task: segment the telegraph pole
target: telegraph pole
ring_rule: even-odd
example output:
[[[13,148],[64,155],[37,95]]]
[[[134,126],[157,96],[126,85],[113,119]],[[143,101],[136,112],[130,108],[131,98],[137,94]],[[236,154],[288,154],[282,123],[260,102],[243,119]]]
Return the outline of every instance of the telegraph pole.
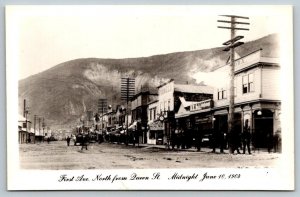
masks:
[[[98,113],[101,114],[101,129],[103,133],[104,123],[104,118],[103,120],[104,113],[107,113],[107,99],[103,98],[102,98],[98,100]]]
[[[28,124],[27,126],[28,122],[27,124],[28,120],[28,115],[29,111],[27,106],[26,99],[24,99],[24,106],[22,107],[24,107],[23,111],[23,115],[25,119],[25,123],[27,135],[27,137],[31,138],[30,137],[30,133],[28,131]],[[26,144],[28,139],[29,138],[26,138]]]
[[[37,115],[34,115],[34,137],[36,134],[36,123]],[[35,136],[34,138],[34,144],[35,142]]]
[[[234,70],[235,70],[234,66],[235,57],[235,53],[234,49],[239,46],[245,43],[241,42],[236,42],[239,40],[245,37],[243,36],[236,36],[236,30],[244,30],[248,31],[250,29],[246,28],[237,27],[237,25],[248,25],[251,23],[237,21],[237,19],[249,19],[249,17],[240,16],[232,15],[221,15],[222,17],[226,17],[231,19],[229,20],[219,20],[216,22],[226,23],[231,25],[229,26],[218,26],[218,28],[229,29],[231,33],[231,39],[222,44],[228,46],[223,50],[226,51],[230,51],[230,75],[229,73],[230,78],[230,82],[229,87],[230,85],[229,94],[229,103],[228,124],[228,133],[230,137],[230,139],[232,135],[231,136],[234,126]],[[233,144],[229,143],[230,152],[232,152],[232,145]],[[231,142],[231,139],[230,140],[229,138],[229,142]]]
[[[41,124],[41,118],[40,117],[38,118],[39,122],[39,134],[40,136]]]
[[[135,80],[136,79],[127,77],[125,78],[121,78],[121,98],[122,100],[126,100],[126,118],[127,116],[126,123],[126,145],[128,145],[128,111],[128,105],[129,99],[134,96],[135,92]]]

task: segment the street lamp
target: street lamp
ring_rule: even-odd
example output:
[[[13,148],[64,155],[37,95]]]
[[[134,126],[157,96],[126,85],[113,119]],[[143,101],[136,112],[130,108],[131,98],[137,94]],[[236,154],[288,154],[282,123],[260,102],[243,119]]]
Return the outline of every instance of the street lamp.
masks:
[[[262,115],[262,111],[259,110],[257,113],[257,115],[261,116]]]

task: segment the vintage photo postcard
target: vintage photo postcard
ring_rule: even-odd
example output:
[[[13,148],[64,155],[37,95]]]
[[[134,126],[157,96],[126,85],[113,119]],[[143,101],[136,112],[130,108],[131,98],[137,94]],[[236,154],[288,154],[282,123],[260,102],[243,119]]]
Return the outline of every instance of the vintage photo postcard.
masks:
[[[211,6],[189,5],[115,6],[6,6],[6,13],[7,131],[7,190],[294,190],[294,129],[293,32],[292,6],[283,5]]]

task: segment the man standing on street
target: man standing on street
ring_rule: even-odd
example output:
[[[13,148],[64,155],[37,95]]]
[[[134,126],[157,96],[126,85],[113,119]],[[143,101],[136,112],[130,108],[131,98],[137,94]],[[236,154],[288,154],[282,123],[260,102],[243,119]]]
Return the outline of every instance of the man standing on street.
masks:
[[[66,141],[67,139],[67,146],[69,146],[71,138],[68,136],[67,137]]]
[[[86,150],[88,150],[87,147],[88,139],[88,135],[83,135],[82,140],[82,147],[81,149],[82,151],[85,146]]]
[[[246,151],[246,147],[247,147],[249,155],[250,154],[251,154],[250,146],[251,136],[250,132],[250,128],[248,124],[248,119],[246,119],[245,124],[243,131],[242,137],[243,147],[243,153],[244,155]]]

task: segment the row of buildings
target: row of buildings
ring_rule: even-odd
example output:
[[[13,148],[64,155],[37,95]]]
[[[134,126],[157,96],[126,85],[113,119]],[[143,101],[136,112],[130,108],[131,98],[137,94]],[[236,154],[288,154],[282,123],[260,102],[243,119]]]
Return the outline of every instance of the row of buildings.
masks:
[[[142,90],[135,95],[131,100],[131,110],[126,117],[126,109],[120,105],[106,113],[101,118],[101,129],[117,133],[124,133],[128,120],[128,130],[137,133],[138,143],[159,144],[164,144],[168,143],[174,134],[181,133],[189,139],[193,140],[198,136],[211,135],[213,132],[218,133],[226,133],[228,128],[229,88],[227,84],[227,79],[216,79],[220,83],[214,87],[202,85],[178,84],[172,79],[158,86],[156,90]],[[263,57],[261,49],[235,60],[234,79],[234,128],[242,132],[244,124],[248,119],[253,143],[257,147],[267,147],[268,136],[272,136],[277,132],[281,132],[280,119],[281,111],[280,84],[280,67],[278,58]],[[213,71],[213,73],[229,73],[230,65],[229,63]]]
[[[18,120],[18,140],[19,144],[28,143],[33,143],[40,142],[44,141],[44,139],[52,136],[57,138],[57,136],[54,136],[54,135],[49,128],[50,127],[45,127],[44,123],[40,121],[35,123],[32,123],[32,121],[28,119],[27,118],[27,114],[26,114],[23,116],[19,115]]]

